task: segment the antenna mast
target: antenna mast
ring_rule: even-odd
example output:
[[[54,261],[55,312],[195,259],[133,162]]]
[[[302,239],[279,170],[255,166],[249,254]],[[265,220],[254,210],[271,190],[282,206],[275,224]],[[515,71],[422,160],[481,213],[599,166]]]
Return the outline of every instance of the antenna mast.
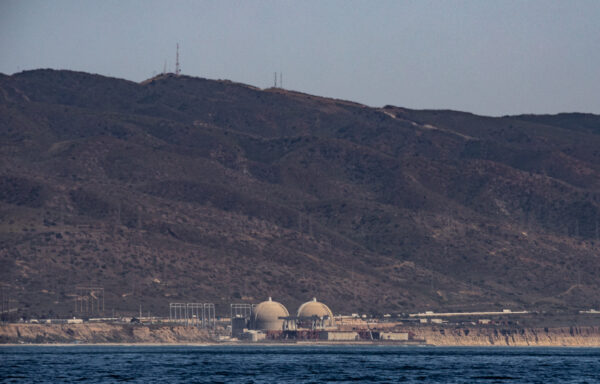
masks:
[[[274,72],[274,88],[277,88],[277,72]]]
[[[176,76],[179,76],[181,71],[180,69],[179,56],[179,45],[177,42],[176,49],[176,67],[175,72]]]
[[[282,90],[283,88],[282,73],[283,72],[280,72],[280,77],[279,86]]]

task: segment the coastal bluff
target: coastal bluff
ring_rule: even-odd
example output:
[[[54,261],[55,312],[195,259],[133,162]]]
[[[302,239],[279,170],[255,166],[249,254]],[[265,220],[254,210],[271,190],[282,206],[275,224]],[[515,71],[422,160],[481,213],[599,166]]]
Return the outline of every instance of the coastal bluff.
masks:
[[[13,324],[0,324],[0,344],[19,344],[102,343],[180,344],[193,343],[207,343],[216,342],[206,330],[191,327],[167,325],[113,324],[102,323],[90,324]],[[426,344],[436,346],[514,346],[525,347],[529,346],[552,347],[600,347],[600,326],[539,328],[441,327],[434,326],[430,327],[409,327],[404,330],[413,334],[416,339],[425,340]]]
[[[415,334],[416,338],[425,339],[427,344],[437,346],[514,346],[525,347],[529,346],[552,347],[600,347],[600,327],[594,326],[587,326],[583,327],[524,328],[500,328],[460,327],[413,327],[409,331]]]
[[[92,324],[87,323],[81,324],[13,324],[0,324],[0,344],[35,343],[45,344],[68,343],[155,343],[166,344],[189,343],[202,343],[212,341],[206,330],[191,327],[179,326],[119,324],[98,323]]]

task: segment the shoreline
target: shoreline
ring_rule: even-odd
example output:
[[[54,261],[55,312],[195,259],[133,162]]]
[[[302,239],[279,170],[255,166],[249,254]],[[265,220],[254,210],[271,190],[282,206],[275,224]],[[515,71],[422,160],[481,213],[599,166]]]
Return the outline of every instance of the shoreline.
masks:
[[[499,347],[581,347],[600,348],[600,326],[539,328],[495,327],[421,326],[402,327],[402,332],[407,332],[410,336],[409,340],[344,340],[338,341],[316,340],[266,340],[255,342],[244,340],[219,340],[205,329],[175,325],[165,325],[159,326],[112,324],[85,324],[53,324],[0,324],[0,345],[10,346],[160,346],[228,347],[259,346],[277,347],[288,346],[396,346],[400,347],[415,346],[476,347],[482,346]]]
[[[128,347],[145,346],[153,347],[168,346],[214,347],[243,347],[254,346],[277,347],[329,346],[386,346],[413,347],[434,346],[432,345],[414,343],[358,341],[344,341],[334,342],[318,341],[280,342],[229,342],[189,342],[166,343],[144,342],[135,343],[127,342],[120,343],[116,342],[104,343],[87,343],[83,342],[75,343],[67,343],[63,342],[57,343],[12,343],[0,344],[0,347],[5,346],[15,347],[22,346],[52,346],[65,347],[96,346],[124,346]]]
[[[11,348],[18,347],[73,347],[77,348],[82,347],[270,347],[289,347],[293,348],[300,347],[386,347],[409,348],[439,348],[443,349],[448,348],[473,348],[506,349],[555,348],[600,349],[600,345],[595,346],[583,345],[486,345],[443,345],[421,344],[401,344],[361,342],[356,343],[325,343],[321,342],[309,343],[303,343],[71,343],[50,343],[0,344],[0,348],[7,347]]]

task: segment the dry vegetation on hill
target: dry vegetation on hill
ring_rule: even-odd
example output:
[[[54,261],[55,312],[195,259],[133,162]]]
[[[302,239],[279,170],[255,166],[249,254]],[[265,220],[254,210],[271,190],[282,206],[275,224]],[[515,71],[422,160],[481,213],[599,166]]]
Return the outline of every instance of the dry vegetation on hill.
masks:
[[[224,315],[230,302],[259,301],[270,295],[292,308],[314,296],[329,304],[335,312],[398,312],[419,309],[495,309],[499,308],[568,309],[599,307],[600,245],[600,116],[579,114],[490,118],[452,111],[417,111],[394,107],[377,108],[276,89],[261,90],[241,84],[187,77],[161,76],[140,84],[78,72],[37,70],[0,78],[0,284],[28,316],[65,316],[73,313],[75,286],[92,284],[105,287],[107,310],[135,312],[140,303],[154,314],[167,314],[169,301],[216,302]]]

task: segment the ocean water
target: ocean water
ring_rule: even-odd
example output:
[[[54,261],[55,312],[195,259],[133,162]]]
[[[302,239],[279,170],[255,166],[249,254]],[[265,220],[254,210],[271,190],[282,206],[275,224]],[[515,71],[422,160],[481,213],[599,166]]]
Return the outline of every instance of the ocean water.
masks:
[[[19,346],[15,347],[0,347],[0,383],[70,383],[74,382],[97,383],[129,382],[136,383],[319,383],[323,382],[416,383],[600,383],[600,349],[582,348],[461,348],[372,346],[220,346],[216,347],[168,346],[64,346]]]

